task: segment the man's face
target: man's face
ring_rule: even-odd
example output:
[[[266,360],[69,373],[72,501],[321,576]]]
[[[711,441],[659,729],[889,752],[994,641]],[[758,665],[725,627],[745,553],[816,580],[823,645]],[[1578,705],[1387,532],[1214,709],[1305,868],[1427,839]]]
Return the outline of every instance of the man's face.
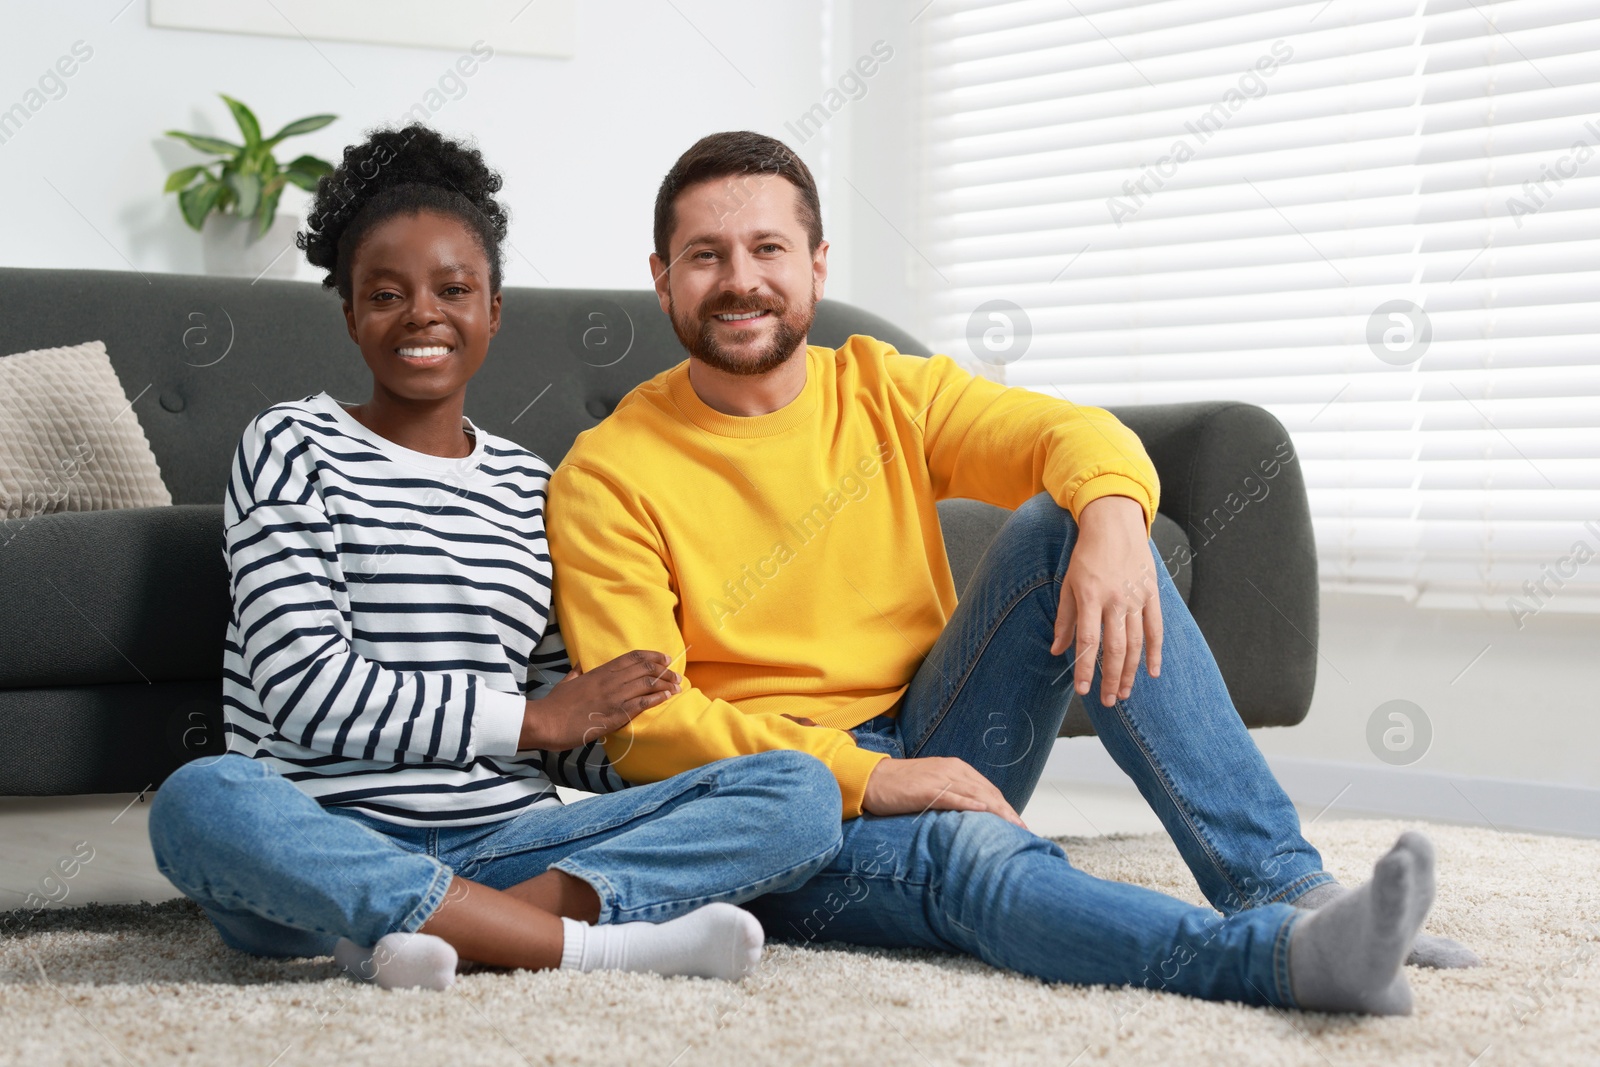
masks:
[[[799,192],[786,178],[772,175],[740,175],[706,181],[686,188],[676,199],[674,231],[667,244],[673,259],[669,266],[652,253],[651,265],[658,297],[679,339],[691,356],[729,374],[760,375],[781,365],[804,346],[826,278],[826,241],[813,253],[799,215]]]

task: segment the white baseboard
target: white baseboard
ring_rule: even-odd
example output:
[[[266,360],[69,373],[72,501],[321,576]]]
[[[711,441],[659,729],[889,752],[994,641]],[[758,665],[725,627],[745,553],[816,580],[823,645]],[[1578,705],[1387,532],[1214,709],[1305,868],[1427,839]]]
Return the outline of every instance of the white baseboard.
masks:
[[[1268,757],[1267,762],[1294,803],[1317,811],[1431,820],[1499,829],[1600,838],[1600,789],[1527,781],[1452,775],[1414,769],[1292,757]],[[1080,784],[1133,787],[1131,781],[1094,738],[1057,739],[1043,777]]]

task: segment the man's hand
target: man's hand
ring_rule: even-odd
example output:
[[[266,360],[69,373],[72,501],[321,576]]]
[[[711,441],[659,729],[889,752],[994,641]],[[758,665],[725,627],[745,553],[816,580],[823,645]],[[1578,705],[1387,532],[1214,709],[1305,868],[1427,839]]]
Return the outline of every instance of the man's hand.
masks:
[[[888,758],[879,762],[868,777],[863,799],[863,811],[876,815],[919,814],[928,809],[991,812],[1022,828],[1027,827],[996,786],[962,759],[951,757],[924,757],[906,759]]]
[[[658,651],[633,650],[587,673],[574,669],[543,698],[526,702],[518,750],[561,751],[589,743],[616,730],[646,710],[681,692],[682,676],[669,669],[671,660]]]
[[[1130,695],[1143,646],[1150,677],[1160,675],[1162,627],[1158,587],[1141,504],[1128,496],[1105,496],[1090,502],[1079,514],[1079,534],[1062,587],[1051,654],[1060,655],[1073,646],[1075,630],[1077,651],[1074,663],[1074,684],[1079,695],[1088,693],[1097,656],[1103,649],[1101,703],[1107,706]]]

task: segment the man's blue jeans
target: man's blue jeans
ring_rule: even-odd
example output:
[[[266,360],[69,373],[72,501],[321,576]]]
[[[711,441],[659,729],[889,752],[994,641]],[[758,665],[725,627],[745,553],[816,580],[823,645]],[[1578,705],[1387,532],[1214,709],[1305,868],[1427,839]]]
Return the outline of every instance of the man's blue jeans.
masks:
[[[442,902],[454,874],[502,890],[555,868],[590,884],[600,900],[599,922],[665,921],[712,902],[742,903],[764,893],[797,885],[822,868],[840,845],[840,802],[836,781],[823,763],[803,752],[775,751],[722,760],[662,781],[565,805],[532,809],[500,822],[460,827],[405,827],[337,807],[324,808],[270,766],[236,753],[187,763],[165,781],[152,802],[148,825],[158,869],[207,913],[228,945],[254,954],[291,957],[330,955],[339,936],[370,947],[387,933],[418,930]]]
[[[1100,740],[1154,808],[1216,912],[1138,886],[1095,878],[1073,868],[1062,848],[990,814],[938,811],[891,817],[862,816],[845,824],[843,849],[820,873],[798,889],[769,895],[751,905],[772,938],[957,950],[1046,980],[1142,986],[1209,998],[1294,1007],[1287,971],[1287,937],[1302,913],[1286,903],[1332,878],[1301,833],[1298,816],[1240,720],[1212,655],[1151,541],[1164,627],[1161,675],[1149,677],[1142,657],[1129,699],[1102,707],[1100,664],[1084,703]],[[950,622],[919,669],[895,715],[873,718],[853,731],[860,745],[896,757],[958,756],[989,778],[1020,811],[1036,787],[1072,695],[1071,657],[1049,654],[1061,589],[1079,529],[1068,512],[1042,493],[1018,508],[990,546]]]

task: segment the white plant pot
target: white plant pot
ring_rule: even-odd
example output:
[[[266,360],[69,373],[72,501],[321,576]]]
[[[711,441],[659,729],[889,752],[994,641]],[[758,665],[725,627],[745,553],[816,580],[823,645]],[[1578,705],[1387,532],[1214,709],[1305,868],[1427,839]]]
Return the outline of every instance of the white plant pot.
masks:
[[[205,221],[202,232],[203,262],[206,274],[249,277],[294,278],[301,253],[295,246],[295,235],[301,222],[296,215],[279,213],[267,233],[259,238],[254,237],[255,220],[228,215],[211,215]]]

